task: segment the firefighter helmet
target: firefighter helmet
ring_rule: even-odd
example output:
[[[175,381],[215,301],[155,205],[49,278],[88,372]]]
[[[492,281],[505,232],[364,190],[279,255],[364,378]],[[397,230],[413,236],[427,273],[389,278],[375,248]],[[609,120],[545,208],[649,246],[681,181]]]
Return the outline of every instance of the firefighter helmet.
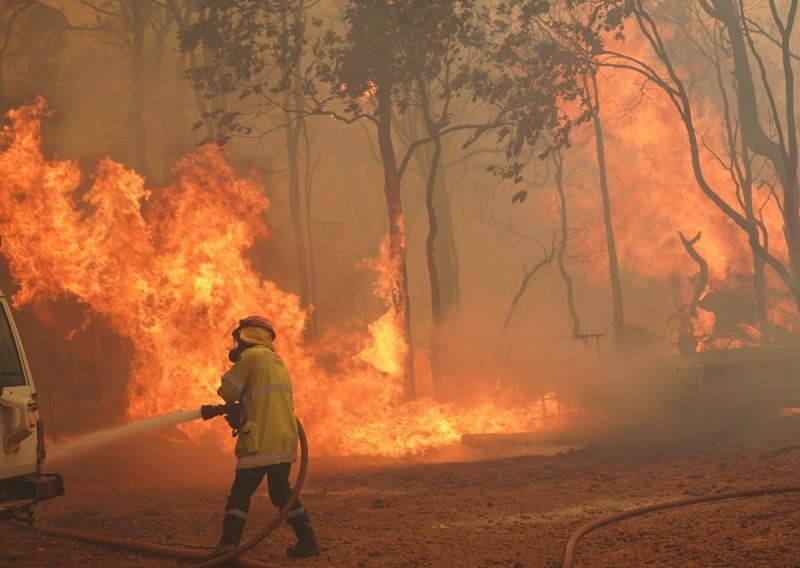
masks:
[[[239,321],[239,325],[233,332],[234,339],[239,340],[239,333],[242,328],[247,327],[260,327],[267,330],[271,333],[273,341],[276,337],[276,333],[271,320],[263,316],[257,315],[249,316]]]

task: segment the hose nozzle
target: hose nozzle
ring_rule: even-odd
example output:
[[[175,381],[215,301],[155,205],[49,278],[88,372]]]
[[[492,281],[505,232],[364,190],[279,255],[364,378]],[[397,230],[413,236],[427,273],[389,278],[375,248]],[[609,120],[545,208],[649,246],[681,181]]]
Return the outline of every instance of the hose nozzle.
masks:
[[[228,403],[230,404],[214,405],[201,405],[200,410],[201,416],[203,420],[209,420],[218,416],[227,415],[236,409],[237,403]]]

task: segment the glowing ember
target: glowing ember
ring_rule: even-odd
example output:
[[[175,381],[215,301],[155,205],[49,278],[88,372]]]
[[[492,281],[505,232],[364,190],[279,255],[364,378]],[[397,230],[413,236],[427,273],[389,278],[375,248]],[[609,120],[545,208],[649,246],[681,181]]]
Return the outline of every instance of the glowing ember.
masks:
[[[142,177],[107,158],[102,160],[87,184],[74,160],[45,160],[40,151],[40,119],[49,113],[42,99],[8,114],[11,124],[2,131],[0,159],[0,228],[5,236],[3,250],[20,289],[14,300],[18,306],[46,302],[67,294],[85,305],[88,313],[101,316],[113,331],[130,340],[134,348],[128,390],[128,415],[135,420],[215,401],[218,378],[228,365],[221,340],[241,314],[262,313],[273,319],[279,332],[278,346],[294,375],[296,405],[317,452],[397,456],[422,452],[457,441],[463,432],[519,431],[539,427],[543,417],[536,412],[505,410],[485,401],[465,410],[423,399],[403,404],[399,364],[407,350],[389,310],[359,338],[342,338],[340,346],[355,346],[350,353],[338,351],[336,371],[325,370],[301,340],[306,317],[298,298],[257,275],[243,254],[266,229],[262,218],[269,205],[258,181],[237,178],[218,147],[207,145],[184,157],[173,169],[175,181],[163,188],[146,189]],[[392,268],[382,247],[383,256],[369,265],[379,271],[377,289],[389,306]]]

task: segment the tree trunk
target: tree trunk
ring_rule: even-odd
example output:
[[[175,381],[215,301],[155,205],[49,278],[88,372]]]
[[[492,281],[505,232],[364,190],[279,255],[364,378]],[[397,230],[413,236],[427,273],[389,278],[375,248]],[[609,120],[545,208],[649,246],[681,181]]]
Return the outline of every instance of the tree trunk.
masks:
[[[216,129],[214,123],[207,114],[208,109],[200,89],[192,89],[196,107],[202,123],[206,131],[206,138],[213,141],[217,136]],[[173,0],[168,0],[166,5],[174,17],[178,27],[179,33],[186,31],[188,12],[194,8],[191,4],[187,4],[180,6]],[[193,69],[198,67],[197,60],[197,56],[194,49],[187,51],[185,56],[188,57],[188,68]],[[205,16],[204,11],[198,10],[197,15],[198,19],[202,22]],[[181,79],[185,69],[185,65],[181,73]]]
[[[600,108],[596,77],[593,73],[591,80],[591,91],[587,88],[587,93],[590,99],[590,106],[593,110],[592,116],[595,133],[596,149],[600,187],[603,206],[603,214],[609,263],[609,272],[612,295],[613,323],[615,340],[621,345],[625,340],[625,328],[622,293],[616,247],[612,219],[611,203],[607,179],[607,173],[605,160],[603,132],[600,117]]]
[[[761,333],[759,343],[765,344],[770,342],[769,324],[767,314],[767,288],[764,274],[766,262],[759,252],[763,232],[763,247],[767,248],[768,236],[765,226],[756,216],[753,200],[753,179],[751,151],[745,135],[738,135],[739,130],[734,128],[731,116],[731,106],[729,102],[722,66],[717,56],[718,50],[726,50],[719,37],[715,46],[714,59],[718,85],[723,106],[723,114],[730,157],[729,169],[732,177],[738,184],[738,190],[741,194],[741,203],[747,223],[747,234],[753,262],[753,273],[752,278],[755,301],[757,322]],[[733,88],[739,98],[737,83],[734,79]],[[737,147],[740,147],[740,154],[737,154]],[[747,117],[748,122],[753,117]],[[744,48],[740,44],[739,49]]]
[[[786,282],[794,296],[796,305],[800,311],[800,197],[797,173],[798,156],[796,119],[794,109],[794,76],[791,63],[790,42],[798,0],[791,0],[789,14],[781,35],[781,48],[785,87],[785,121],[781,121],[770,84],[765,81],[764,88],[770,102],[771,116],[777,130],[779,142],[775,142],[763,128],[758,113],[753,110],[758,108],[758,100],[747,47],[749,39],[743,27],[742,14],[731,0],[712,0],[713,10],[706,7],[706,11],[724,26],[727,32],[737,85],[738,114],[741,121],[742,139],[746,146],[755,153],[764,157],[771,163],[780,180],[783,192],[783,208],[784,236],[788,251],[790,279]],[[757,55],[755,44],[750,42],[750,51]]]
[[[753,255],[753,262],[754,266],[753,281],[754,291],[756,303],[756,313],[761,333],[759,343],[763,345],[771,342],[771,336],[766,306],[767,294],[767,290],[765,282],[764,271],[766,263],[757,255]]]
[[[417,83],[422,105],[425,123],[429,135],[433,137],[433,152],[430,160],[425,201],[429,227],[426,243],[426,258],[428,270],[431,295],[431,312],[432,316],[431,329],[430,363],[434,397],[438,401],[443,401],[444,394],[443,390],[441,368],[441,355],[440,351],[442,318],[441,292],[436,260],[436,244],[439,226],[434,203],[434,191],[436,187],[436,182],[441,163],[442,143],[432,117],[427,89],[424,80],[419,76]]]
[[[165,124],[169,125],[169,132],[166,137],[170,141],[166,146],[170,152],[169,163],[174,163],[176,158],[175,153],[183,151],[188,145],[186,142],[186,136],[188,129],[183,111],[185,105],[186,83],[184,77],[187,61],[187,54],[181,51],[175,65],[173,79],[173,90],[170,104],[167,108],[169,109],[169,116],[165,116]]]
[[[301,206],[299,140],[299,123],[290,123],[286,130],[286,145],[288,161],[288,188],[289,206],[294,236],[301,305],[306,309],[309,304],[309,296],[308,275],[305,240],[303,228],[303,219]],[[286,112],[284,117],[288,120],[292,120],[291,113]]]
[[[682,232],[678,232],[685,249],[692,259],[698,264],[699,270],[694,282],[694,289],[693,294],[689,308],[689,316],[696,317],[698,313],[697,309],[700,300],[707,286],[709,277],[708,264],[702,256],[697,251],[694,246],[697,241],[701,238],[701,232],[698,232],[696,236],[691,239],[686,239]]]
[[[433,198],[437,172],[441,155],[441,141],[437,137],[434,141],[435,148],[430,173],[426,188],[426,203],[429,225],[429,230],[426,242],[426,254],[431,292],[431,305],[432,315],[430,359],[431,363],[431,373],[435,400],[442,402],[444,397],[441,370],[441,340],[442,314],[441,295],[435,254],[438,225]]]
[[[459,318],[460,291],[458,256],[453,231],[451,194],[447,183],[445,162],[446,148],[442,142],[438,163],[433,194],[433,206],[437,219],[437,231],[434,256],[438,275],[442,321],[446,321],[450,317]],[[436,149],[433,144],[424,144],[422,148],[414,153],[414,159],[421,171],[430,173]],[[405,112],[407,132],[404,132],[406,140],[417,140],[422,138],[416,126],[417,113]],[[406,212],[406,230],[410,232],[413,225],[412,212]],[[422,109],[422,118],[429,136],[434,134],[428,127],[424,109]]]
[[[302,307],[307,309],[309,305],[309,283],[308,268],[301,202],[299,141],[302,125],[291,110],[297,106],[297,98],[301,95],[297,77],[293,77],[290,81],[292,88],[284,90],[284,118],[286,125],[286,143],[288,162],[288,188],[289,206],[294,238],[300,296]],[[295,41],[294,37],[289,38],[289,11],[294,9],[294,19],[293,32],[304,27],[302,17],[303,4],[302,0],[295,6],[290,6],[290,2],[283,0],[281,4],[281,31],[287,42],[284,48],[288,51],[294,50],[294,46],[289,43]],[[292,70],[296,76],[301,70],[300,51],[298,49]]]
[[[800,311],[800,290],[797,277],[791,263],[789,268],[754,237],[754,228],[747,218],[718,194],[705,177],[700,152],[700,144],[693,120],[693,110],[687,91],[664,45],[663,39],[653,18],[643,7],[641,0],[637,0],[633,13],[638,26],[656,55],[663,64],[671,85],[648,71],[642,71],[659,84],[675,106],[684,125],[689,144],[693,174],[700,189],[710,201],[748,235],[750,245],[762,260],[774,270],[794,296],[796,306]],[[756,153],[762,155],[758,148],[774,153],[768,146],[762,148],[765,138],[764,133],[757,121],[757,114],[752,112],[752,108],[758,108],[754,100],[753,106],[746,108],[739,107],[738,114],[742,124],[742,135],[748,137],[747,145]],[[749,67],[745,65],[746,57],[741,57],[742,45],[733,39],[734,33],[730,38],[730,51],[741,64],[735,63],[736,69],[737,89],[754,90]],[[719,2],[712,0],[716,9],[711,9],[705,0],[699,3],[711,17],[717,18],[726,28],[729,23],[720,17]],[[789,152],[781,151],[787,158],[786,163],[793,162],[789,155],[796,156],[797,149],[796,144]],[[774,99],[770,96],[770,106],[773,119],[778,118]],[[786,243],[791,255],[792,248],[800,248],[800,243]],[[785,62],[789,54],[787,44],[782,47]],[[794,120],[789,120],[791,132],[795,131]],[[775,167],[780,176],[780,159]],[[753,47],[754,59],[760,62]],[[739,99],[741,105],[747,96]],[[792,0],[793,7],[797,5],[796,0]],[[791,174],[796,180],[796,171]],[[767,88],[767,93],[771,95],[771,90]],[[790,66],[787,74],[791,75]],[[642,69],[648,68],[645,64]]]
[[[405,399],[410,400],[415,398],[415,382],[411,336],[410,310],[404,229],[404,215],[397,161],[392,138],[392,82],[378,76],[376,97],[378,109],[378,141],[384,172],[384,192],[387,208],[389,239],[389,259],[393,269],[391,287],[392,306],[401,341],[406,345],[406,351],[402,366],[403,388]]]
[[[146,177],[149,173],[147,158],[147,141],[144,108],[145,95],[144,86],[144,49],[145,29],[147,22],[143,4],[140,0],[129,0],[128,4],[130,9],[131,17],[131,63],[132,81],[127,122],[128,126],[128,136],[130,141],[129,152],[130,166]]]
[[[307,130],[307,124],[304,120],[302,123],[302,131],[304,139],[306,159],[306,166],[304,178],[306,231],[308,248],[308,272],[309,294],[309,303],[313,308],[309,315],[309,322],[308,333],[312,339],[318,337],[318,323],[316,305],[316,265],[313,233],[312,212],[312,181],[314,169],[311,163],[311,149],[310,140]]]
[[[760,238],[763,229],[763,248],[768,248],[768,235],[761,221],[756,218],[753,200],[753,177],[749,152],[746,144],[742,140],[742,167],[739,172],[742,197],[746,218],[751,228],[748,232],[748,241],[751,251],[753,266],[753,273],[752,278],[755,301],[756,315],[761,334],[759,344],[766,344],[771,341],[767,311],[767,287],[764,273],[766,264],[764,258],[758,254],[758,245],[762,244]],[[730,123],[728,127],[730,132]]]
[[[460,301],[461,297],[457,245],[453,230],[452,207],[452,195],[447,184],[446,171],[443,157],[439,162],[434,193],[434,208],[438,215],[438,230],[435,251],[435,256],[439,277],[441,298],[442,316],[443,320],[450,318],[460,319]]]
[[[507,331],[514,313],[517,308],[520,301],[527,290],[541,273],[546,268],[554,261],[555,247],[551,251],[546,251],[536,264],[534,264],[530,271],[523,265],[523,275],[516,293],[513,297],[502,326],[499,339],[503,339]]]
[[[553,153],[553,160],[556,168],[555,173],[555,184],[559,200],[560,210],[561,240],[558,246],[557,259],[560,274],[566,285],[566,299],[568,311],[572,322],[572,327],[571,334],[573,338],[577,337],[580,332],[580,320],[574,302],[573,281],[566,269],[565,257],[569,242],[568,223],[568,216],[566,198],[563,183],[563,158],[560,152]]]
[[[4,65],[4,57],[0,56],[0,114],[5,114],[9,109],[7,101],[6,89],[6,85]]]
[[[523,267],[523,277],[517,290],[517,291],[512,299],[501,329],[499,340],[502,341],[506,334],[514,313],[520,301],[532,280],[530,273]]]

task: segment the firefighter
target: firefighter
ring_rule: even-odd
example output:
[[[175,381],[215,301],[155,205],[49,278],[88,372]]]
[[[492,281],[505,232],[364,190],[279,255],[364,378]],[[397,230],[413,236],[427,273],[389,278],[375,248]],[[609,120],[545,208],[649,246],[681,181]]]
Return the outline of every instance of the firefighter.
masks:
[[[273,345],[276,334],[270,320],[261,316],[251,316],[241,320],[232,334],[237,344],[228,354],[233,365],[221,378],[221,385],[217,392],[228,403],[241,401],[242,417],[236,420],[239,431],[235,451],[238,460],[236,471],[224,515],[222,537],[211,557],[220,556],[239,546],[253,493],[266,475],[270,501],[280,509],[288,500],[292,491],[289,482],[290,465],[297,459],[298,429],[293,407],[292,388],[289,373]],[[287,516],[287,521],[297,535],[298,543],[287,549],[287,555],[292,558],[320,555],[319,547],[308,516],[298,499]]]

